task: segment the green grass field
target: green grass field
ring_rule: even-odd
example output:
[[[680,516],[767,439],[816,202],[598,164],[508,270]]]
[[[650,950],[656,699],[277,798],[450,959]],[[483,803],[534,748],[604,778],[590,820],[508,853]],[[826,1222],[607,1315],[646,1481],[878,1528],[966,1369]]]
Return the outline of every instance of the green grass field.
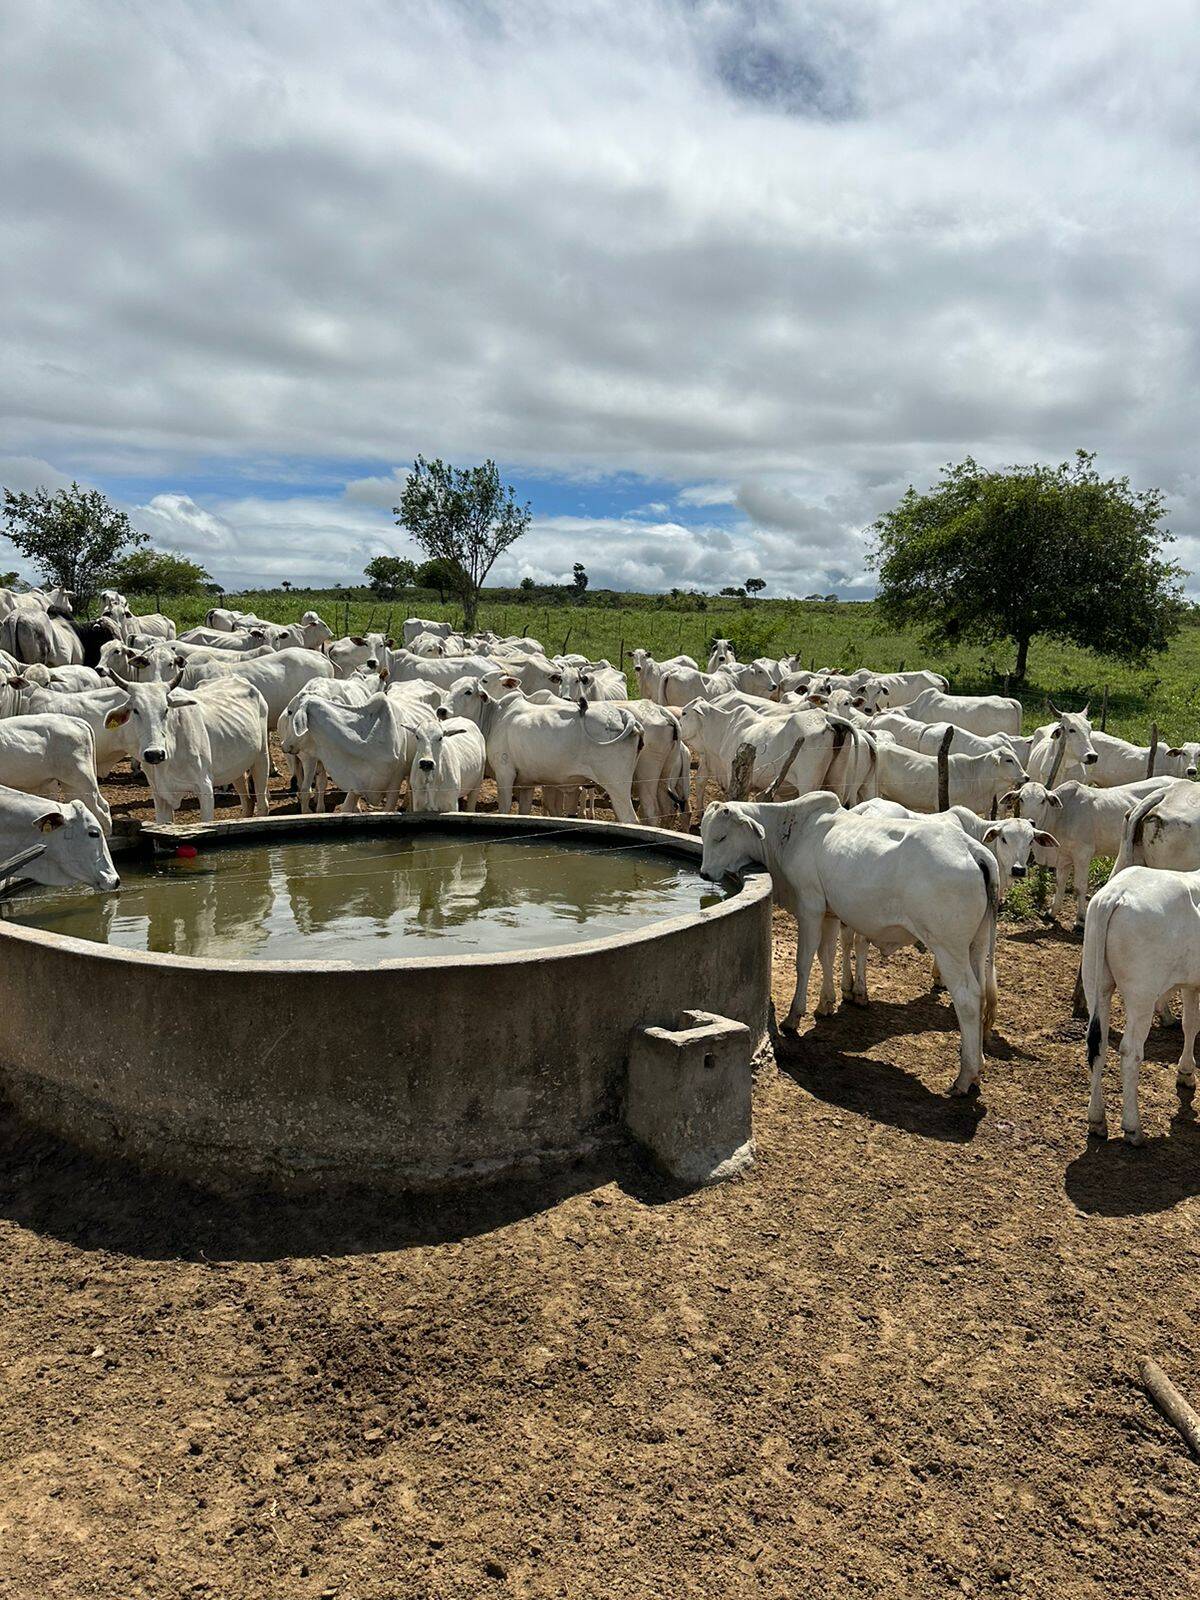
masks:
[[[621,596],[625,603],[553,604],[484,601],[479,624],[500,633],[533,634],[553,653],[569,650],[616,662],[640,645],[659,658],[685,652],[704,664],[715,636],[732,638],[740,658],[798,652],[806,664],[852,669],[861,665],[883,671],[924,666],[945,674],[957,692],[1001,692],[1011,657],[1006,648],[929,650],[914,633],[898,633],[885,624],[870,603],[708,600],[705,610],[680,609],[666,596]],[[1161,737],[1171,743],[1200,737],[1200,626],[1181,630],[1169,651],[1144,668],[1132,668],[1074,647],[1036,640],[1031,650],[1028,682],[1017,692],[1025,705],[1027,730],[1046,720],[1046,697],[1075,710],[1090,698],[1096,723],[1104,689],[1108,687],[1108,730],[1144,743],[1152,720],[1157,720]],[[419,590],[394,603],[345,598],[339,591],[265,591],[226,596],[223,603],[280,622],[294,622],[306,609],[316,609],[339,633],[398,627],[408,614],[458,622],[461,610]],[[213,601],[205,596],[162,596],[162,609],[183,629],[200,623]],[[138,612],[157,608],[149,596],[133,603]]]

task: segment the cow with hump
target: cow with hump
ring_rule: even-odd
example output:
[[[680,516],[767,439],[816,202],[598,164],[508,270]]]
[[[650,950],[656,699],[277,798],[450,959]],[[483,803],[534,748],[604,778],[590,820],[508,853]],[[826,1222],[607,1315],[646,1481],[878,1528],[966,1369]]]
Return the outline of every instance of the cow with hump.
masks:
[[[980,1076],[984,1039],[990,1031],[996,1000],[994,965],[999,870],[991,853],[962,831],[935,819],[902,820],[844,811],[834,795],[820,791],[786,803],[724,803],[710,806],[702,819],[702,875],[714,882],[749,865],[762,864],[771,872],[775,899],[797,919],[796,991],[783,1028],[792,1032],[807,1011],[808,981],[814,956],[819,955],[822,977],[817,1015],[831,1014],[837,1007],[835,972],[840,928],[843,924],[887,953],[920,942],[933,954],[954,1006],[960,1028],[960,1069],[950,1092],[965,1095]]]

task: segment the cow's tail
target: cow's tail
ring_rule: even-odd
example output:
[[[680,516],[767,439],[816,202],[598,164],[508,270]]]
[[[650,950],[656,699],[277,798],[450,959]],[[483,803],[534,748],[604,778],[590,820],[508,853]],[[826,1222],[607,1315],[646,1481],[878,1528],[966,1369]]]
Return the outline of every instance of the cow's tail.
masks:
[[[1102,892],[1089,905],[1085,923],[1084,943],[1081,965],[1081,976],[1089,1017],[1087,1040],[1088,1069],[1092,1072],[1104,1050],[1106,1028],[1101,1014],[1103,993],[1112,985],[1107,959],[1107,939],[1109,924],[1114,911],[1120,903],[1120,894],[1115,892],[1110,895]]]
[[[1161,802],[1166,794],[1163,790],[1146,796],[1135,804],[1126,815],[1123,826],[1121,845],[1110,876],[1114,876],[1128,866],[1136,864],[1137,852],[1142,843],[1145,826],[1150,814]]]
[[[968,837],[968,846],[984,878],[986,901],[985,912],[970,946],[970,957],[981,992],[981,1033],[985,1047],[994,1028],[997,1009],[997,987],[995,969],[999,899],[999,867],[992,852]]]
[[[596,738],[588,732],[586,715],[591,704],[582,698],[579,702],[579,713],[585,733],[591,742],[598,746],[606,746],[619,743],[635,734],[638,742],[637,749],[641,750],[643,743],[643,731],[640,724],[628,711],[621,710],[622,726],[620,732],[607,739]]]
[[[691,772],[691,751],[683,739],[676,724],[675,730],[670,770],[667,787],[670,798],[678,811],[687,812],[690,806]]]
[[[814,787],[818,790],[826,790],[835,793],[843,804],[847,804],[845,792],[847,775],[855,750],[855,727],[848,720],[826,713],[826,719],[833,736],[831,754],[823,775]]]

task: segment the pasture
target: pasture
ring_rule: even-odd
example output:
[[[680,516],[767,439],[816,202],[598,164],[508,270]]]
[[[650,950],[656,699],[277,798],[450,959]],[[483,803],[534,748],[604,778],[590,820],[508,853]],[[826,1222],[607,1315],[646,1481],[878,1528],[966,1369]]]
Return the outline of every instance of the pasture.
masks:
[[[13,1595],[420,1600],[507,1595],[546,1600],[809,1596],[1023,1595],[1035,1600],[1174,1600],[1196,1592],[1197,1466],[1137,1385],[1138,1358],[1160,1358],[1193,1394],[1200,1144],[1190,1093],[1175,1089],[1178,1032],[1153,1031],[1140,1087],[1146,1146],[1087,1138],[1084,1024],[1070,1010],[1081,942],[1064,926],[1040,921],[1017,884],[996,941],[999,1011],[977,1095],[949,1098],[960,1051],[955,1013],[914,948],[871,960],[871,1000],[778,1032],[753,1087],[756,1160],[742,1177],[699,1190],[671,1182],[626,1142],[554,1172],[423,1197],[330,1183],[301,1198],[258,1189],[232,1198],[82,1150],[0,1108],[0,1239],[5,1271],[0,1539]],[[740,656],[796,651],[820,665],[933,666],[965,692],[1000,686],[979,654],[941,658],[882,628],[871,606],[711,603],[704,614],[651,606],[483,607],[480,623],[614,661],[637,646],[703,657],[714,634],[733,638]],[[1077,703],[1109,684],[1109,731],[1195,738],[1200,644],[1190,628],[1157,667],[1136,672],[1055,647],[1034,648],[1025,726],[1041,722],[1044,695]],[[314,607],[340,631],[382,626],[390,608],[296,592],[239,596],[235,602],[283,623]],[[796,922],[774,910],[769,984],[776,1018],[787,1013],[795,981]],[[118,831],[153,812],[145,779],[122,770],[101,785]],[[410,1024],[401,1005],[379,1009],[376,1057],[386,1064]],[[265,1010],[263,1061],[290,1025],[300,1066],[307,1017]],[[274,740],[270,811],[296,810]],[[454,617],[424,596],[392,613]],[[183,627],[208,607],[162,600]],[[236,796],[221,794],[218,821],[237,815]],[[546,977],[572,997],[567,968]]]
[[[742,661],[761,655],[799,654],[805,663],[852,670],[862,665],[882,672],[923,665],[946,675],[960,693],[989,693],[1001,689],[1010,658],[1004,647],[930,650],[912,633],[897,632],[884,624],[873,604],[759,600],[749,604],[708,597],[705,612],[674,608],[688,603],[637,595],[615,597],[619,603],[551,604],[488,601],[486,589],[478,624],[503,635],[533,633],[553,651],[569,650],[615,663],[639,645],[661,659],[681,652],[703,661],[715,636],[730,637]],[[1008,689],[1024,701],[1026,732],[1045,721],[1046,696],[1075,709],[1090,698],[1096,716],[1106,684],[1109,689],[1107,731],[1143,742],[1154,719],[1165,741],[1195,739],[1200,728],[1200,626],[1184,625],[1168,652],[1144,667],[1130,667],[1077,648],[1039,639],[1031,647],[1028,683]],[[338,591],[296,590],[225,595],[222,602],[281,623],[291,623],[312,607],[341,632],[357,633],[389,624],[396,629],[408,614],[458,623],[462,610],[426,591],[415,591],[396,601],[346,600]],[[202,596],[163,596],[160,607],[183,629],[201,624],[212,601]],[[159,608],[155,596],[131,601],[136,612]]]

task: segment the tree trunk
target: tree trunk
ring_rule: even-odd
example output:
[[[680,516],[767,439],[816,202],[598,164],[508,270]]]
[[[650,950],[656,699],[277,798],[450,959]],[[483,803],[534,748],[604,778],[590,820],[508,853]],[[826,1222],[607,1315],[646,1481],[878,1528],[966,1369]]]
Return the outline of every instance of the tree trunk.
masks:
[[[1026,636],[1017,637],[1017,652],[1014,677],[1017,681],[1023,681],[1026,674],[1027,661],[1030,638]]]
[[[474,633],[476,629],[476,619],[479,599],[478,592],[472,588],[466,590],[462,596],[463,611],[464,615],[463,628],[464,633]]]

